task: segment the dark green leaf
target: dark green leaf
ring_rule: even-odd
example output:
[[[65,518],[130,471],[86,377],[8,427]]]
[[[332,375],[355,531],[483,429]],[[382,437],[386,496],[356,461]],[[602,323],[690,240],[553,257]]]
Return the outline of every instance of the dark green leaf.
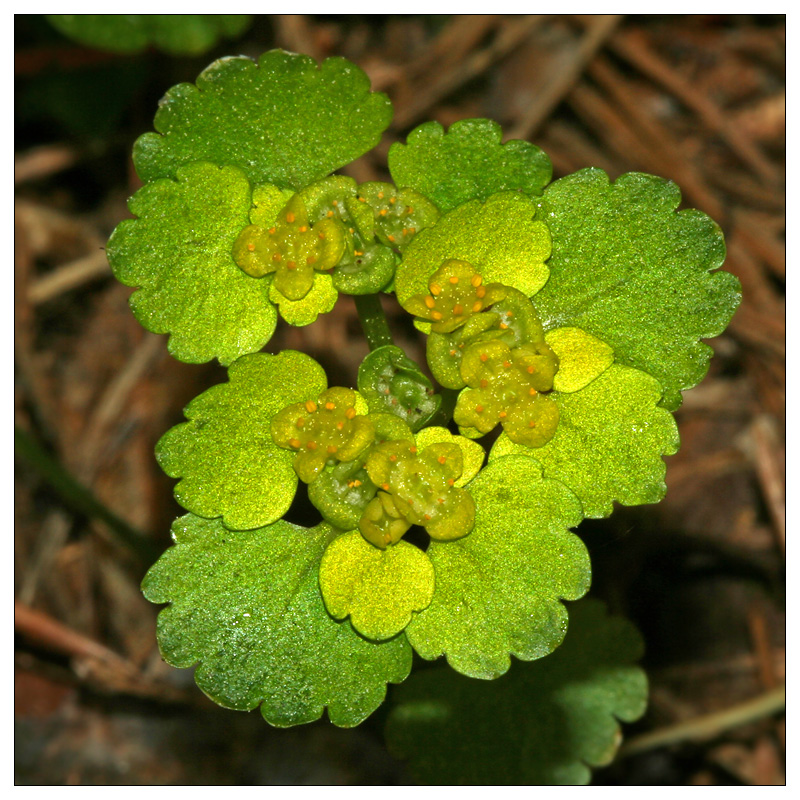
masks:
[[[446,132],[438,122],[427,122],[409,133],[406,145],[396,143],[389,149],[388,162],[394,182],[400,187],[412,187],[432,200],[442,212],[446,212],[471,199],[485,200],[492,194],[506,190],[516,190],[528,195],[539,195],[551,179],[552,166],[546,154],[533,144],[518,139],[502,145],[502,129],[496,122],[486,119],[469,119],[456,122]]]
[[[644,672],[633,663],[642,656],[642,642],[635,628],[623,618],[608,616],[602,603],[588,599],[570,607],[570,626],[563,644],[551,655],[532,664],[515,663],[508,674],[490,683],[468,679],[443,667],[414,674],[394,695],[396,702],[388,721],[386,735],[391,749],[400,757],[410,759],[410,770],[419,783],[438,785],[579,785],[589,783],[591,767],[605,766],[612,760],[621,739],[618,721],[633,722],[641,716],[646,706],[647,684]]]
[[[174,176],[180,165],[198,160],[242,168],[253,185],[267,183],[297,190],[347,164],[375,146],[391,120],[391,105],[386,95],[370,92],[369,81],[364,72],[344,58],[329,58],[319,66],[310,58],[274,49],[262,55],[257,62],[245,57],[224,58],[211,64],[197,79],[197,85],[185,83],[173,87],[165,96],[155,117],[156,133],[148,133],[139,138],[134,148],[134,164],[143,181]]]
[[[725,248],[721,231],[710,218],[695,209],[676,212],[681,200],[679,188],[670,181],[640,173],[625,174],[612,183],[601,169],[585,169],[549,185],[541,201],[540,218],[546,221],[553,239],[549,282],[533,300],[546,328],[577,326],[612,346],[617,361],[652,374],[664,388],[663,406],[672,411],[681,404],[681,390],[692,387],[705,376],[712,349],[697,340],[721,334],[741,300],[739,281],[730,273],[714,272],[724,262]]]
[[[74,40],[89,46],[118,53],[132,53],[141,51],[151,44],[167,53],[175,55],[198,55],[208,50],[222,37],[234,37],[240,35],[251,23],[251,16],[243,14],[218,15],[208,14],[90,14],[59,15],[46,15],[51,24],[62,33]]]
[[[259,706],[263,717],[274,726],[285,727],[317,720],[326,706],[332,723],[345,727],[356,726],[383,702],[387,682],[402,682],[411,668],[411,650],[403,636],[378,644],[362,639],[348,623],[337,623],[326,612],[318,586],[318,572],[321,556],[335,534],[327,524],[309,530],[282,521],[253,531],[229,531],[220,522],[186,515],[172,525],[175,543],[150,570],[142,583],[145,595],[151,602],[172,604],[158,615],[158,640],[164,659],[173,666],[187,668],[199,663],[195,676],[198,686],[217,703],[231,709],[250,710]]]

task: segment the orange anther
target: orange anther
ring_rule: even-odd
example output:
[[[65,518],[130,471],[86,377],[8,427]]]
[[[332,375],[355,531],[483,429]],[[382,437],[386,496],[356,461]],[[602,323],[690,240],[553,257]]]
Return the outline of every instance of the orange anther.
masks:
[[[528,374],[532,374],[536,371],[534,366],[533,365],[529,365],[527,368],[527,370]]]
[[[442,289],[438,284],[434,283],[431,283],[429,289],[430,287],[430,291],[434,296],[438,296],[441,293]]]
[[[318,445],[315,441],[311,440],[306,445],[309,450],[313,451],[317,449]]]
[[[301,417],[297,419],[296,423],[296,427],[298,428],[302,428],[305,423],[305,419]]]
[[[511,367],[511,362],[507,360],[506,359],[503,363],[503,365],[506,369],[507,368]]]
[[[411,214],[412,214],[414,210],[413,208],[414,207],[408,206],[406,210],[406,213],[410,215]]]
[[[437,460],[440,464],[444,464],[446,462],[446,458],[444,455],[440,455]]]
[[[290,446],[295,449],[296,449],[300,448],[301,444],[300,440],[295,438],[289,441]]]
[[[426,306],[430,309],[433,309],[435,306],[435,302],[434,298],[429,295],[430,296],[426,296],[424,301]]]
[[[499,322],[499,328],[503,330],[507,329],[508,327],[508,325],[506,324],[501,322],[500,324]]]
[[[383,199],[384,197],[384,193],[383,191],[379,191],[378,195],[377,195],[379,199]]]
[[[458,284],[459,279],[458,276],[453,276],[449,277],[449,282],[454,285]]]
[[[416,230],[416,228],[414,227],[410,227],[408,230],[411,235],[415,234]]]
[[[514,315],[512,311],[508,311],[507,314],[507,316],[509,319],[513,317]]]
[[[396,462],[397,460],[397,456],[394,454],[393,454],[389,456],[389,460],[393,462]]]
[[[500,419],[505,419],[507,416],[507,412],[503,411],[500,411],[498,415]]]
[[[304,233],[308,231],[308,226],[307,226],[304,225],[299,227],[299,232]]]
[[[462,314],[464,310],[462,305],[458,304],[455,304],[452,310],[454,315],[458,316]]]
[[[387,483],[385,483],[381,485],[381,487],[383,490],[388,492],[389,490],[389,484]]]
[[[325,408],[330,411],[334,409],[335,405],[332,401],[328,401],[327,403],[326,401]]]
[[[353,486],[357,488],[358,487],[362,485],[362,482],[359,480],[357,479],[353,481]]]
[[[536,423],[532,420],[530,420],[528,424],[528,425],[530,428],[534,428],[536,427]]]
[[[390,242],[395,242],[395,237],[392,235],[388,235],[387,238]]]
[[[453,349],[454,350],[450,350],[450,355],[452,356],[456,356],[457,354],[457,350]]]
[[[475,410],[476,410],[477,413],[482,413],[484,409],[484,408],[481,404],[477,405]]]
[[[382,216],[386,216],[387,212],[388,213],[387,209],[381,209],[379,213]]]
[[[281,261],[282,256],[279,252],[275,252],[272,257],[273,261],[277,262]]]
[[[441,504],[444,503],[444,498],[438,498],[437,502]]]
[[[247,247],[248,251],[253,252],[255,249],[255,244],[251,243],[248,243]]]
[[[447,481],[450,486],[454,485],[455,481],[453,478],[451,478]]]
[[[485,363],[488,359],[488,355],[485,353],[481,353],[480,356],[480,360]]]
[[[482,298],[486,295],[486,291],[485,287],[481,286],[476,290],[476,295],[478,298]]]
[[[358,251],[354,250],[354,255],[357,257],[363,256],[365,254],[361,251]]]
[[[529,395],[531,396],[535,396],[537,394],[537,390],[534,389],[536,388],[530,387],[529,391]]]
[[[317,260],[315,256],[308,256],[306,260],[308,265],[310,265],[314,264]]]
[[[306,401],[305,406],[308,412],[312,413],[317,410],[317,405],[314,401],[308,400],[310,401]]]
[[[356,412],[354,408],[352,407],[351,407],[346,410],[345,415],[347,419],[351,420],[356,416]]]
[[[324,233],[320,233],[319,232],[318,237],[320,240],[324,240],[326,238]]]
[[[412,445],[409,449],[409,450],[412,454],[416,454],[418,452],[418,448],[414,445]]]
[[[438,321],[442,319],[442,313],[438,311],[432,311],[432,316],[435,321]]]
[[[391,197],[389,200],[390,204],[394,204],[396,202],[396,198],[395,197]]]
[[[472,286],[476,288],[480,286],[482,282],[482,278],[479,274],[475,274],[471,279],[471,282]]]
[[[366,202],[365,198],[361,197],[357,197],[358,201],[364,203]]]
[[[327,213],[327,217],[330,218],[334,216],[334,212],[331,210],[330,209]]]
[[[269,234],[273,235],[276,233],[276,229],[275,227],[271,227],[268,232]]]
[[[474,303],[472,307],[472,311],[476,313],[481,311],[483,307],[483,303],[479,300]]]
[[[338,449],[336,445],[329,445],[327,448],[327,452],[332,455],[336,453]]]
[[[338,206],[339,203],[338,200],[333,200],[332,203],[333,206]]]
[[[286,221],[291,224],[295,222],[295,217],[294,213],[290,212],[286,214]]]
[[[480,388],[486,388],[488,385],[488,380],[486,379],[481,379],[480,384]]]
[[[296,262],[292,260],[286,262],[286,265],[287,269],[292,270],[296,269]]]
[[[342,421],[338,421],[336,425],[336,428],[341,431],[344,427],[344,422]]]

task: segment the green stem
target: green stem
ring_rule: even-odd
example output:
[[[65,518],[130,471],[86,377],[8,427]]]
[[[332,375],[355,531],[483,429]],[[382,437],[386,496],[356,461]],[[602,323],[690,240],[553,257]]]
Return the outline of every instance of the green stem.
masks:
[[[70,474],[27,433],[15,426],[14,433],[15,453],[31,466],[37,473],[53,487],[67,504],[79,513],[101,520],[118,539],[137,555],[147,565],[153,563],[158,556],[158,551],[145,536],[122,519],[118,517],[97,499],[90,490],[81,484]]]
[[[785,708],[785,685],[735,706],[634,737],[621,747],[619,756],[624,757],[689,740],[707,739],[716,736],[725,731],[779,712]]]
[[[426,427],[432,427],[436,426],[445,427],[450,423],[459,393],[458,391],[446,388],[441,388],[438,393],[442,396],[442,403],[437,411],[427,424]]]
[[[375,294],[369,295],[355,295],[354,300],[361,325],[371,351],[383,346],[393,344],[393,340],[379,296]]]

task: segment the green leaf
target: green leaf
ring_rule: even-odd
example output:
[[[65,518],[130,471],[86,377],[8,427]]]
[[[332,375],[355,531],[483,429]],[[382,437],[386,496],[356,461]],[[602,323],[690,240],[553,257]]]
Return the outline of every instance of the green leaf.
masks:
[[[608,368],[614,361],[613,349],[606,343],[578,328],[558,328],[552,330],[545,336],[545,340],[555,353],[558,359],[558,371],[553,378],[553,388],[559,392],[573,392],[578,391],[586,386]]]
[[[301,300],[292,300],[284,296],[273,283],[270,287],[269,294],[270,300],[277,305],[281,316],[286,322],[294,326],[305,326],[315,322],[319,315],[330,312],[334,307],[338,297],[338,292],[334,287],[332,277],[327,274],[315,274],[311,290]]]
[[[409,358],[401,348],[393,345],[386,345],[370,352],[358,368],[358,389],[367,400],[371,413],[391,413],[403,419],[413,431],[419,430],[436,412],[441,404],[441,395],[435,394],[432,384],[416,363]]]
[[[633,722],[643,715],[647,699],[647,679],[642,669],[635,665],[643,651],[640,635],[629,621],[607,614],[601,602],[589,598],[570,607],[570,626],[563,644],[551,656],[531,664],[516,663],[508,674],[490,684],[471,680],[442,667],[416,673],[396,691],[385,734],[391,751],[410,760],[410,771],[419,783],[449,785],[581,785],[590,782],[590,767],[601,767],[611,762],[622,738],[618,721]]]
[[[336,619],[344,619],[350,616],[353,627],[368,639],[381,640],[394,636],[406,627],[414,612],[420,611],[428,606],[434,593],[434,570],[426,554],[415,546],[402,541],[387,549],[380,549],[367,542],[357,530],[338,538],[329,545],[321,562],[319,580],[324,601],[329,613]]]
[[[677,427],[671,414],[658,406],[662,391],[656,380],[646,373],[615,363],[581,391],[567,394],[555,393],[550,395],[558,405],[560,418],[554,437],[542,447],[534,448],[513,444],[504,433],[499,437],[490,454],[490,463],[510,454],[525,455],[543,467],[545,476],[563,483],[575,492],[583,505],[584,515],[592,518],[608,516],[613,510],[613,500],[627,506],[659,502],[667,491],[664,479],[666,468],[661,455],[673,455],[680,447]]]
[[[438,122],[428,122],[414,129],[408,136],[406,145],[394,143],[389,150],[388,163],[394,182],[401,187],[412,187],[433,201],[444,213],[471,199],[485,200],[492,194],[506,190],[519,191],[527,195],[540,195],[552,176],[552,166],[546,154],[536,146],[524,141],[514,140],[502,145],[502,129],[496,122],[486,119],[469,119],[456,122],[446,132]]]
[[[499,283],[516,288],[529,296],[538,292],[548,279],[549,271],[545,261],[550,254],[550,238],[547,227],[543,222],[533,219],[537,209],[533,201],[520,194],[505,192],[490,196],[485,203],[475,200],[465,203],[441,217],[435,225],[418,233],[405,251],[395,277],[395,287],[398,300],[403,306],[413,295],[427,295],[429,279],[444,262],[451,259],[468,262],[482,277],[485,283]]]
[[[271,419],[288,404],[316,398],[328,386],[322,366],[303,353],[287,350],[278,355],[254,354],[239,359],[229,368],[229,382],[212,387],[192,401],[185,410],[188,421],[169,430],[158,443],[155,456],[169,477],[181,478],[175,489],[175,497],[184,508],[202,517],[223,517],[224,524],[233,529],[251,529],[274,522],[288,510],[295,494],[298,479],[292,465],[294,453],[276,446],[270,432]]]
[[[581,540],[566,529],[581,522],[580,504],[563,484],[542,478],[541,471],[530,459],[515,457],[489,464],[467,487],[477,506],[473,532],[458,541],[442,543],[432,542],[428,554],[435,568],[436,591],[429,607],[414,618],[406,630],[410,643],[423,658],[434,659],[444,654],[451,667],[466,675],[490,680],[508,671],[511,654],[528,661],[547,655],[559,645],[566,629],[567,613],[560,599],[577,599],[587,591],[590,579],[589,557]]]
[[[257,62],[245,57],[224,58],[211,64],[197,79],[197,84],[182,83],[167,91],[153,122],[157,132],[141,135],[134,147],[134,164],[143,182],[174,175],[182,164],[199,160],[239,167],[254,185],[266,183],[297,190],[347,164],[375,146],[391,119],[391,104],[384,94],[370,92],[369,81],[364,72],[344,58],[329,58],[319,66],[310,58],[274,49],[262,55]]]
[[[721,230],[708,216],[694,209],[675,212],[681,201],[679,188],[670,181],[639,173],[625,174],[612,183],[601,169],[586,169],[556,181],[547,188],[541,201],[540,218],[546,220],[553,239],[553,255],[549,261],[550,281],[533,301],[547,329],[572,325],[594,335],[612,347],[617,361],[652,374],[664,388],[663,407],[674,411],[681,403],[680,391],[692,387],[704,377],[713,350],[697,340],[721,334],[741,300],[739,281],[730,273],[714,272],[724,262],[725,248]]]
[[[269,298],[269,282],[248,276],[234,263],[231,252],[239,231],[248,224],[251,200],[250,185],[240,170],[199,163],[179,169],[176,180],[159,180],[140,189],[128,204],[137,219],[121,221],[108,242],[107,255],[114,274],[126,286],[141,287],[131,296],[131,308],[142,326],[156,333],[170,333],[169,351],[176,359],[191,363],[202,363],[217,357],[225,366],[243,354],[260,350],[272,336],[278,316]]]
[[[195,676],[198,686],[217,703],[231,709],[250,710],[259,706],[263,717],[274,726],[285,727],[317,720],[326,706],[332,723],[345,727],[356,726],[383,702],[386,682],[401,682],[411,668],[411,652],[404,636],[379,644],[367,641],[355,633],[349,623],[337,623],[326,612],[318,586],[318,568],[324,550],[335,534],[327,524],[309,530],[282,521],[253,531],[229,531],[218,521],[187,515],[173,523],[174,544],[148,572],[141,587],[150,602],[172,604],[159,613],[157,634],[164,659],[175,667],[187,668],[199,662]]]
[[[251,25],[251,15],[239,14],[222,15],[208,14],[97,14],[45,15],[50,23],[63,34],[76,41],[89,46],[118,53],[133,53],[143,51],[150,43],[167,53],[175,55],[198,55],[212,48],[221,37],[237,37]]]

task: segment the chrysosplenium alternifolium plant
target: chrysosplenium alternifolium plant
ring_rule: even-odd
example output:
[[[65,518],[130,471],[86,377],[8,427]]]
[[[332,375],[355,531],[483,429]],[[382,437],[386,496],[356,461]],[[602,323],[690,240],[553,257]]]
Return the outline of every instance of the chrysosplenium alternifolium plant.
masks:
[[[337,57],[318,65],[306,57],[272,50],[255,62],[244,57],[217,60],[192,84],[180,84],[166,94],[155,117],[155,129],[136,141],[133,160],[144,185],[129,202],[134,218],[120,223],[107,248],[116,278],[136,289],[130,306],[146,329],[169,335],[170,354],[191,364],[217,359],[229,369],[229,380],[201,394],[185,408],[187,421],[166,432],[156,450],[165,473],[179,480],[174,495],[188,513],[173,525],[174,543],[147,575],[142,588],[150,601],[170,604],[159,614],[158,637],[165,660],[178,667],[197,666],[196,682],[209,697],[232,709],[256,708],[274,725],[287,726],[328,716],[338,726],[356,726],[383,702],[387,685],[407,678],[414,650],[425,660],[444,656],[452,669],[472,678],[494,679],[508,671],[512,655],[529,662],[554,652],[568,630],[564,600],[580,599],[591,583],[587,550],[573,530],[584,517],[606,517],[614,506],[659,502],[665,492],[663,456],[677,452],[678,436],[672,413],[707,370],[711,349],[698,340],[721,334],[741,298],[736,278],[719,270],[726,252],[718,225],[697,210],[678,210],[680,192],[672,182],[636,172],[611,181],[600,169],[586,169],[551,183],[550,161],[538,147],[518,140],[503,144],[500,126],[484,119],[422,124],[388,151],[392,183],[359,183],[335,172],[376,145],[391,119],[391,104],[357,67]],[[353,387],[329,386],[323,368],[304,352],[261,353],[279,321],[303,327],[332,309],[340,293],[354,296],[370,347]],[[392,292],[426,340],[427,365],[440,390],[392,340],[378,299]],[[310,530],[283,520],[302,481],[322,521]],[[426,550],[406,540],[414,525],[428,533]]]

